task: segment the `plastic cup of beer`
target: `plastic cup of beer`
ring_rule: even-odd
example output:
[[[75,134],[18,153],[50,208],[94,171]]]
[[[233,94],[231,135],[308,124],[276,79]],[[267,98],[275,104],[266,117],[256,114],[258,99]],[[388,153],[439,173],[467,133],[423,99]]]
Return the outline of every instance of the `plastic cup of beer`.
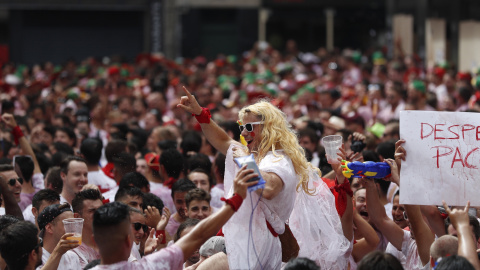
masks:
[[[82,234],[84,219],[82,218],[69,218],[64,220],[63,220],[65,231],[65,233],[73,233],[73,236],[69,237],[67,237],[67,240],[78,240],[80,246],[82,242]]]
[[[339,152],[339,148],[341,147],[343,141],[342,136],[338,135],[330,135],[323,138],[322,139],[322,143],[325,149],[328,163],[333,164],[337,164],[340,162],[336,159],[338,158],[337,152]]]

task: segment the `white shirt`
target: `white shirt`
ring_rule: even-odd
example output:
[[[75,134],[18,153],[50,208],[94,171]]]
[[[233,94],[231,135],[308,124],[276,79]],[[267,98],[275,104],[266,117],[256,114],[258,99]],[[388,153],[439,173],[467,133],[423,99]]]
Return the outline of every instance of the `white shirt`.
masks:
[[[57,270],[81,270],[80,263],[78,259],[78,257],[69,257],[67,258],[64,253],[61,259],[58,266]],[[38,266],[35,270],[40,270],[45,264],[48,260],[51,254],[44,248],[42,248],[42,265]]]
[[[117,186],[117,185],[116,181],[106,176],[102,170],[97,170],[99,171],[89,171],[88,174],[88,183],[97,185],[101,190],[105,192]]]
[[[136,262],[132,262],[124,261],[109,265],[98,265],[91,270],[105,270],[109,269],[122,270],[134,270],[138,269],[147,270],[171,270],[182,269],[184,258],[183,251],[177,245],[173,245],[170,247],[164,248],[159,251],[152,254],[146,256]]]
[[[32,183],[34,188],[39,189],[43,189],[45,188],[44,181],[44,175],[41,173],[37,173],[32,176]]]
[[[223,196],[224,198],[224,185],[222,184],[217,184],[212,188],[210,192],[211,198],[210,204],[212,207],[213,208],[220,208],[226,203],[220,200]]]
[[[24,220],[27,221],[31,222],[31,223],[35,224],[35,217],[32,212],[32,204],[29,204],[22,213],[24,217]]]
[[[67,267],[67,265],[73,262],[75,263],[78,261],[79,265],[78,269],[82,269],[89,263],[94,260],[99,259],[100,259],[100,254],[94,249],[88,246],[83,242],[82,243],[82,244],[78,247],[72,250],[67,251],[62,257],[62,259],[66,265],[64,265],[60,264],[59,267]]]
[[[411,232],[404,230],[402,245],[402,250],[398,251],[390,242],[388,246],[386,252],[390,253],[399,259],[404,269],[415,270],[425,270],[429,269],[429,263],[423,266],[418,252],[416,241],[411,237]]]
[[[115,187],[106,192],[102,193],[102,194],[104,198],[109,200],[110,202],[114,202],[115,200],[115,196],[119,188],[118,186]]]

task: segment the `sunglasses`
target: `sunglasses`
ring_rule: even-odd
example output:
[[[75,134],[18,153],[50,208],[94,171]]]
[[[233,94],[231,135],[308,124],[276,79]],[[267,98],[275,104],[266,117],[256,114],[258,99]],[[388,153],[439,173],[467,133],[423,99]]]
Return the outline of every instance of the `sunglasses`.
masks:
[[[136,222],[138,223],[131,223],[134,225],[134,229],[137,231],[139,231],[142,227],[144,232],[148,232],[149,231],[149,227],[147,225],[143,224]]]
[[[22,184],[23,184],[23,178],[19,177],[20,178],[13,178],[8,180],[8,184],[11,186],[15,186],[16,184],[17,179],[19,183]]]
[[[240,132],[244,132],[243,131],[245,128],[248,132],[252,132],[253,130],[253,125],[263,124],[265,122],[255,122],[251,123],[248,123],[244,125],[239,125]]]

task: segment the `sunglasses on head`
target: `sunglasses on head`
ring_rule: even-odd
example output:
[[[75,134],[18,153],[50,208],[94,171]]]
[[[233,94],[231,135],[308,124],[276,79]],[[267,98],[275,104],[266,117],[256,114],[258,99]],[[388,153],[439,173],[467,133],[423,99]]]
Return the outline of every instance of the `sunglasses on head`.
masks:
[[[248,123],[244,125],[239,125],[240,132],[244,132],[243,131],[245,128],[248,132],[252,132],[253,130],[253,125],[263,124],[263,122],[255,122],[251,123]]]
[[[13,178],[8,180],[8,184],[11,186],[15,186],[16,184],[17,179],[19,183],[22,184],[23,184],[23,178],[19,177],[20,178]]]
[[[149,227],[147,225],[136,222],[137,223],[131,223],[134,225],[134,229],[137,231],[139,231],[142,227],[144,232],[148,232],[149,230],[148,231]]]

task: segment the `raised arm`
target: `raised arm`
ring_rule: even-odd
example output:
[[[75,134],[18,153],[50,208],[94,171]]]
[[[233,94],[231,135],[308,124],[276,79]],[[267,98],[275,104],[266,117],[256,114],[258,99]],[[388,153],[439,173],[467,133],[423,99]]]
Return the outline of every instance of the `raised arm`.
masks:
[[[405,209],[407,213],[408,219],[411,225],[411,228],[415,236],[416,244],[417,242],[418,253],[422,262],[422,265],[425,265],[429,263],[430,255],[430,247],[436,238],[425,221],[420,210],[420,206],[416,205],[405,205]]]
[[[180,239],[176,244],[182,249],[186,261],[206,240],[213,236],[214,236],[236,211],[229,203],[226,203],[220,210],[202,221],[188,234]],[[239,207],[243,199],[245,199],[247,191],[247,187],[257,184],[259,181],[247,182],[248,180],[258,176],[252,169],[248,169],[248,171],[244,165],[238,172],[234,181],[234,188],[235,194],[232,198],[241,202],[237,206]],[[239,200],[238,196],[242,198]]]
[[[380,241],[379,237],[371,225],[365,220],[354,210],[353,216],[353,220],[357,228],[357,231],[360,231],[364,238],[357,241],[353,246],[352,256],[356,262],[360,261],[365,255],[376,249]]]
[[[345,210],[342,216],[340,217],[342,225],[342,229],[345,237],[350,241],[352,240],[353,236],[353,212],[352,195],[345,191],[346,206]],[[339,186],[345,183],[346,180],[348,184],[348,179],[346,179],[342,172],[342,169],[340,161],[347,159],[346,156],[347,154],[344,148],[343,143],[339,150],[340,150],[337,154],[339,163],[331,164],[333,171],[335,171],[335,176]]]
[[[211,119],[210,119],[209,123],[200,123],[203,132],[208,141],[219,151],[224,154],[226,154],[230,145],[233,143],[241,144],[230,138],[226,132],[221,128]],[[181,108],[190,113],[200,116],[200,115],[204,116],[205,112],[202,108],[198,103],[195,97],[183,86],[186,96],[182,96],[180,102],[177,106]]]
[[[41,173],[41,170],[37,160],[34,152],[30,144],[26,138],[27,137],[23,136],[18,138],[18,141],[21,148],[25,156],[26,155],[27,155],[31,157],[34,163],[34,174]],[[8,126],[12,129],[16,128],[17,124],[13,115],[6,113],[2,115],[2,119],[6,124]]]
[[[473,237],[468,214],[468,210],[470,205],[469,201],[464,209],[464,210],[459,209],[455,209],[451,210],[447,204],[443,201],[444,208],[445,208],[450,218],[452,224],[457,231],[458,241],[458,255],[464,257],[474,266],[476,270],[480,270],[480,264],[476,250],[476,244]]]
[[[374,181],[366,179],[366,188],[367,204],[370,220],[374,223],[376,227],[398,250],[402,250],[402,245],[404,232],[395,222],[388,217],[383,206],[380,201],[376,185]]]
[[[67,240],[67,238],[73,236],[73,233],[67,233],[62,236],[60,240],[57,244],[52,253],[45,264],[41,269],[42,270],[54,270],[58,269],[62,256],[69,250],[73,249],[79,246],[78,241],[79,240]]]

